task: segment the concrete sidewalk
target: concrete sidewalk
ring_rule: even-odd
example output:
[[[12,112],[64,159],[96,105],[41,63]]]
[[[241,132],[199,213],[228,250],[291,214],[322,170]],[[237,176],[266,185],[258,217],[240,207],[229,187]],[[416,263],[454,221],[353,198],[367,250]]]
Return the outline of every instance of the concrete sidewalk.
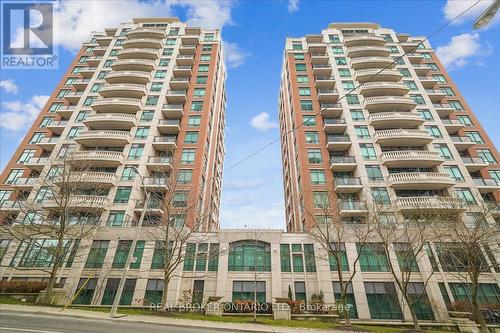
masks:
[[[256,324],[228,323],[196,320],[192,320],[173,318],[168,318],[157,316],[128,315],[118,318],[110,318],[108,313],[74,309],[67,309],[61,312],[61,308],[40,306],[22,305],[0,304],[0,311],[11,311],[38,314],[75,317],[87,319],[130,322],[182,327],[214,329],[218,330],[227,331],[253,332],[262,333],[299,333],[303,332],[320,333],[342,333],[345,331],[337,330],[323,330],[303,328],[278,327]]]

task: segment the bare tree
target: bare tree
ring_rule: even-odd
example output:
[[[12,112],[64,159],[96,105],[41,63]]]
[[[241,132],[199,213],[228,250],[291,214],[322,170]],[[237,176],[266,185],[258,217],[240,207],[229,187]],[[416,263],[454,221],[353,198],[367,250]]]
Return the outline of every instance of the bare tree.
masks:
[[[481,313],[478,297],[480,282],[483,277],[492,276],[492,270],[500,268],[496,258],[500,255],[499,243],[500,239],[500,234],[491,213],[494,208],[487,204],[481,204],[477,206],[460,207],[460,213],[467,209],[467,214],[457,214],[457,218],[452,220],[447,221],[446,226],[448,232],[446,236],[441,238],[441,242],[437,244],[438,255],[443,269],[450,272],[462,281],[469,284],[471,293],[471,299],[470,301],[474,317],[480,326],[481,332],[485,333],[489,332],[485,321]]]
[[[316,208],[314,212],[312,212],[303,206],[303,209],[309,217],[313,224],[310,234],[315,241],[325,250],[327,256],[315,255],[321,260],[326,260],[335,267],[339,281],[341,298],[340,299],[343,309],[344,317],[346,326],[351,326],[350,315],[349,317],[348,291],[357,272],[358,262],[363,249],[369,241],[375,231],[367,215],[361,216],[354,221],[347,222],[340,217],[336,197],[332,192],[325,192],[324,196],[320,198],[316,198],[314,204]],[[357,243],[358,250],[352,266],[353,270],[345,269],[347,262],[345,242],[347,240]]]
[[[32,266],[42,267],[49,275],[48,283],[42,302],[46,304],[51,303],[54,286],[59,270],[66,259],[70,250],[73,257],[84,252],[80,246],[79,252],[76,247],[80,244],[85,244],[85,240],[92,238],[99,223],[100,212],[105,206],[108,190],[99,180],[104,174],[96,171],[90,164],[75,161],[68,157],[55,162],[47,172],[40,175],[38,183],[38,192],[33,200],[18,201],[21,220],[2,227],[4,233],[21,243],[25,250],[24,256],[18,264],[22,266],[34,267]],[[37,258],[34,263],[27,254],[31,251],[37,251]],[[7,219],[4,215],[3,220]]]

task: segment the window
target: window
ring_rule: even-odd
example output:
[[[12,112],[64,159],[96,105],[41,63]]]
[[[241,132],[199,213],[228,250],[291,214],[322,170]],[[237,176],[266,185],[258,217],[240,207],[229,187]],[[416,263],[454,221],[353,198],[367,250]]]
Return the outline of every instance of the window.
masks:
[[[69,139],[73,139],[78,137],[79,135],[79,131],[83,128],[81,127],[71,127],[67,135],[68,140]]]
[[[144,144],[132,144],[128,155],[128,159],[131,160],[137,160],[141,158],[144,148]]]
[[[17,161],[18,164],[23,164],[29,161],[35,154],[35,150],[24,150]]]
[[[359,138],[365,139],[370,138],[370,134],[367,126],[365,125],[354,126],[356,135]]]
[[[339,256],[341,260],[340,261],[340,266],[343,272],[344,271],[349,271],[348,259],[347,256],[345,247],[345,243],[339,243],[334,242],[330,243],[330,245],[331,250],[332,249],[329,254],[329,261],[330,271],[335,272],[337,272],[338,265],[337,264],[337,256]]]
[[[422,119],[427,120],[433,120],[433,117],[430,111],[428,110],[417,110],[417,111]]]
[[[148,138],[150,128],[149,127],[141,126],[142,127],[138,127],[135,134],[135,139],[147,139],[147,136]]]
[[[306,292],[305,282],[294,281],[294,285],[295,297],[295,301],[301,301],[305,303],[307,301]]]
[[[109,243],[109,241],[105,240],[94,240],[91,246],[91,248],[85,264],[85,268],[102,268],[107,251]]]
[[[342,87],[346,90],[351,90],[355,88],[355,86],[353,82],[354,81],[342,81]]]
[[[340,68],[338,69],[340,77],[351,77],[351,75],[349,69],[345,68]]]
[[[318,132],[307,132],[305,133],[306,143],[311,144],[318,144],[319,142]]]
[[[97,83],[93,85],[90,91],[93,92],[99,92],[102,88],[103,84]]]
[[[132,189],[132,187],[118,187],[114,198],[114,203],[127,203],[129,200]]]
[[[300,84],[305,84],[309,83],[309,78],[305,75],[298,75],[297,78],[297,82]]]
[[[361,153],[363,158],[363,159],[370,160],[375,160],[376,158],[376,153],[373,144],[360,144]]]
[[[197,249],[196,260],[195,271],[204,271],[206,270],[207,262],[208,243],[200,243],[198,244],[197,245]]]
[[[466,131],[466,136],[470,138],[471,140],[472,141],[478,144],[484,144],[485,142],[481,136],[479,132],[475,131],[468,131],[467,133]]]
[[[29,142],[29,144],[35,144],[39,142],[45,137],[45,133],[43,132],[35,132],[31,138]]]
[[[311,183],[314,185],[324,185],[326,184],[326,180],[325,173],[323,170],[310,170]]]
[[[161,241],[156,241],[151,264],[151,269],[160,269],[164,268],[165,262],[164,253],[166,249],[165,248],[165,242]]]
[[[196,84],[206,84],[208,79],[209,78],[205,75],[199,75],[201,76],[197,76],[196,80]]]
[[[438,74],[434,74],[436,75],[432,75],[432,77],[435,81],[436,80],[441,83],[447,83],[446,78],[445,79],[444,75]]]
[[[0,239],[0,262],[1,262],[4,256],[7,251],[8,247],[10,243],[10,240],[6,239]]]
[[[403,81],[406,86],[409,90],[418,90],[418,88],[414,81]],[[420,96],[421,99],[423,97],[419,95],[418,95],[419,96]]]
[[[198,138],[199,134],[198,132],[186,132],[185,138],[184,142],[187,143],[193,144],[198,142]]]
[[[418,105],[424,105],[425,103],[425,101],[423,97],[421,96],[423,95],[410,95],[413,101]]]
[[[211,52],[212,50],[212,45],[210,44],[203,44],[202,48],[202,52]]]
[[[313,104],[311,100],[301,100],[300,103],[302,112],[303,111],[312,111],[313,109]]]
[[[303,50],[303,46],[301,42],[292,42],[292,49],[295,50]]]
[[[194,163],[195,157],[195,151],[197,150],[193,149],[189,148],[190,149],[184,149],[182,150],[181,159],[181,163],[186,164],[190,164]]]
[[[316,124],[316,119],[314,115],[304,115],[303,118],[303,125],[306,126],[315,126]]]
[[[188,121],[188,126],[192,127],[196,127],[200,126],[201,122],[201,116],[197,115],[195,116],[189,116]]]
[[[408,243],[393,243],[394,248],[395,252],[398,262],[400,268],[402,272],[419,272],[417,262],[419,258],[414,252],[410,244]]]
[[[209,62],[211,59],[211,55],[207,54],[202,54],[200,57],[200,61],[207,62]]]
[[[328,36],[329,38],[330,43],[336,43],[334,44],[340,43],[340,39],[338,35],[334,34],[332,34]]]
[[[5,181],[6,184],[14,184],[17,180],[18,178],[22,177],[23,173],[24,173],[24,169],[12,169],[7,178]]]
[[[153,82],[151,86],[150,91],[154,92],[158,92],[162,90],[163,84],[162,82]]]
[[[125,220],[125,211],[110,211],[109,216],[107,222],[107,226],[112,227],[117,227],[122,226]]]
[[[402,69],[399,69],[399,71],[402,75],[404,77],[411,77],[411,75],[408,69],[404,68],[400,68]]]
[[[80,111],[77,115],[76,119],[74,120],[77,122],[83,122],[87,117],[89,113],[88,111]]]
[[[434,147],[441,157],[447,160],[452,160],[453,158],[452,154],[450,150],[446,144],[434,144]]]
[[[176,38],[167,38],[166,43],[166,45],[175,45],[176,41]]]
[[[191,104],[191,111],[195,111],[197,112],[202,111],[203,107],[203,101],[193,101]]]
[[[290,245],[288,244],[280,244],[280,253],[281,271],[284,272],[291,272],[290,250]]]
[[[194,267],[196,248],[196,244],[194,243],[187,243],[186,246],[185,254],[185,258],[183,266],[183,270],[186,271],[193,271]]]
[[[52,117],[46,116],[44,116],[39,126],[40,128],[44,128],[48,126],[48,125],[52,123],[53,119]]]
[[[299,95],[302,96],[311,96],[311,92],[310,88],[302,87],[303,88],[299,88]]]
[[[432,59],[432,57],[430,53],[424,52],[426,53],[420,53],[424,59]]]
[[[440,131],[438,127],[433,125],[434,126],[425,126],[426,129],[432,137],[437,138],[442,138],[442,133]]]
[[[347,285],[346,296],[346,303],[352,305],[350,309],[349,310],[349,318],[356,319],[358,318],[358,314],[354,295],[352,284]],[[333,285],[334,297],[338,305],[341,301],[341,295],[342,295],[340,282],[334,282],[336,281],[332,282]],[[339,314],[341,318],[343,317],[343,313],[339,313]]]
[[[229,256],[228,271],[271,271],[271,257],[270,244],[264,242],[252,240],[237,241],[229,244]]]
[[[366,282],[364,283],[371,319],[402,319],[402,314],[395,286],[392,282]]]
[[[189,169],[181,169],[178,174],[177,181],[178,183],[185,184],[191,183],[193,171]]]
[[[205,96],[205,88],[195,88],[193,94],[194,97],[201,97]]]
[[[163,56],[171,56],[173,53],[173,48],[165,48],[162,53]]]
[[[497,162],[493,155],[489,149],[476,149],[477,154],[485,163],[492,164],[497,164]]]
[[[165,58],[161,58],[163,59],[160,59],[158,66],[159,67],[167,67],[169,64],[170,60]]]
[[[388,261],[383,245],[379,243],[368,243],[364,244],[356,243],[357,249],[359,253],[359,261],[360,267],[362,272],[388,272],[389,268]]]
[[[460,182],[464,181],[464,179],[463,175],[460,170],[458,166],[444,166],[444,169],[447,174],[453,179],[456,181]]]
[[[347,65],[347,61],[346,58],[342,57],[335,57],[335,61],[336,65]]]
[[[198,67],[198,72],[201,73],[205,73],[209,71],[209,65],[207,64],[200,64]]]
[[[145,246],[145,241],[141,240],[140,240],[138,241],[137,241],[135,249],[133,255],[136,259],[137,260],[133,263],[130,263],[130,269],[139,269],[141,264],[143,253]]]
[[[157,70],[154,75],[154,78],[165,78],[167,73],[167,71],[165,70]]]
[[[328,207],[329,203],[328,193],[323,191],[313,191],[313,199],[314,207],[317,208],[321,208]]]
[[[87,304],[87,305],[91,304],[92,299],[96,288],[97,283],[97,279],[95,278],[87,279],[89,278],[81,278],[78,283],[77,290],[82,290],[73,302],[73,304]]]
[[[477,297],[480,304],[498,304],[500,301],[500,290],[497,284],[492,284],[480,283],[478,287],[478,293]],[[450,288],[452,292],[454,298],[458,301],[471,301],[471,294],[470,285],[463,283],[449,283]]]
[[[121,181],[132,181],[134,180],[137,173],[137,168],[134,166],[125,166],[122,173],[121,177]]]
[[[491,178],[495,180],[497,184],[499,184],[500,186],[500,170],[489,170],[488,172]]]
[[[106,78],[106,77],[109,72],[107,71],[103,71],[98,74],[98,79],[102,79]]]
[[[440,90],[448,96],[455,96],[455,94],[453,90],[449,87],[441,87]]]
[[[253,301],[255,297],[258,303],[266,303],[266,281],[256,281],[258,282],[250,281],[233,281],[233,285],[232,300],[234,302],[238,300],[243,301],[241,300]]]
[[[459,101],[448,101],[448,104],[453,108],[458,111],[463,111],[464,109],[462,105]]]
[[[112,305],[117,292],[120,280],[119,278],[108,278],[101,302],[101,305]],[[133,299],[133,295],[135,288],[136,283],[136,279],[126,279],[123,288],[119,304],[122,305],[131,305]]]
[[[473,124],[469,116],[465,115],[460,115],[456,117],[458,121],[466,126],[473,126]]]
[[[384,204],[390,204],[390,200],[389,195],[386,188],[372,188],[372,196],[374,200],[375,203]]]
[[[299,72],[304,72],[308,69],[306,69],[306,64],[302,63],[296,63],[295,66],[296,71]]]
[[[148,122],[153,120],[155,111],[153,111],[146,110],[142,112],[140,120],[142,122]]]
[[[130,240],[120,240],[119,239],[118,244],[112,264],[111,268],[124,268],[126,263],[127,258],[130,252],[132,241]]]
[[[438,68],[437,64],[433,63],[429,63],[425,64],[432,70],[435,71],[439,71],[439,66]]]
[[[371,180],[380,181],[378,180],[383,180],[383,176],[381,170],[379,166],[374,166],[368,165],[365,167],[369,179]]]
[[[342,54],[343,52],[343,48],[340,46],[333,46],[331,47],[333,54]]]
[[[160,279],[149,279],[147,283],[146,290],[144,298],[144,303],[147,304],[161,304],[162,300],[164,285],[164,280]]]
[[[357,95],[346,95],[347,104],[351,105],[354,104],[360,104],[359,100]]]
[[[455,188],[455,192],[458,198],[462,200],[467,204],[469,205],[473,205],[476,204],[476,201],[469,188]]]
[[[41,186],[43,187],[40,187],[38,192],[35,198],[35,203],[41,203],[52,196],[52,191],[50,187],[46,186]]]
[[[399,51],[396,45],[390,45],[389,48],[390,53],[399,53]]]
[[[158,102],[159,96],[148,96],[146,100],[146,101],[145,105],[150,106],[156,106]]]
[[[50,113],[51,111],[51,113],[56,111],[62,108],[63,105],[60,103],[54,103],[50,106],[49,111]]]
[[[362,110],[354,109],[356,110],[350,110],[350,114],[353,121],[363,121],[365,118]]]
[[[312,164],[320,164],[322,163],[322,159],[321,150],[319,149],[309,149],[307,150],[308,156],[308,162]]]
[[[305,60],[305,55],[302,53],[294,53],[294,60]]]

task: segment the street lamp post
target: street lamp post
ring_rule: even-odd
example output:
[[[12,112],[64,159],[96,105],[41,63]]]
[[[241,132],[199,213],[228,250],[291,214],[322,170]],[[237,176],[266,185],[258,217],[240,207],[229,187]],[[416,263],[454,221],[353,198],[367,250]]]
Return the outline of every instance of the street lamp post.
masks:
[[[489,24],[494,17],[497,11],[500,6],[500,0],[494,0],[492,4],[478,17],[473,26],[475,29],[479,29],[484,27]]]
[[[144,200],[140,218],[137,225],[136,232],[126,259],[125,266],[122,272],[122,274],[113,303],[110,313],[111,318],[117,317],[117,312],[119,304],[121,298],[129,267],[131,263],[133,254],[142,228],[143,222],[149,203],[150,197],[150,193],[146,190],[143,177],[139,175],[137,168],[135,168],[136,174],[140,176],[141,182],[141,187],[144,194],[145,199]]]

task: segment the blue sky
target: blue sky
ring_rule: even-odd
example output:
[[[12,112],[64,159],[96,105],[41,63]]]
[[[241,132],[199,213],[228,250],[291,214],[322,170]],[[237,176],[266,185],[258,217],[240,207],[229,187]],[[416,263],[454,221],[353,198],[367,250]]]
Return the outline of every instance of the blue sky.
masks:
[[[227,90],[226,169],[279,136],[276,122],[280,76],[285,38],[318,33],[331,22],[356,21],[369,21],[414,35],[428,35],[475,2],[468,0],[440,1],[316,1],[296,0],[241,1],[191,0],[153,1],[63,1],[57,5],[58,28],[59,70],[1,70],[0,101],[0,165],[3,169],[48,95],[57,84],[74,56],[74,51],[92,30],[99,30],[141,16],[177,16],[191,24],[209,28],[221,28],[226,50],[228,69]],[[498,16],[489,28],[474,32],[471,27],[474,19],[489,2],[485,0],[459,20],[431,38],[430,42],[442,56],[454,80],[496,145],[500,142],[497,95],[500,91],[500,37]],[[224,173],[221,218],[222,227],[263,227],[284,228],[283,188],[279,142]]]

